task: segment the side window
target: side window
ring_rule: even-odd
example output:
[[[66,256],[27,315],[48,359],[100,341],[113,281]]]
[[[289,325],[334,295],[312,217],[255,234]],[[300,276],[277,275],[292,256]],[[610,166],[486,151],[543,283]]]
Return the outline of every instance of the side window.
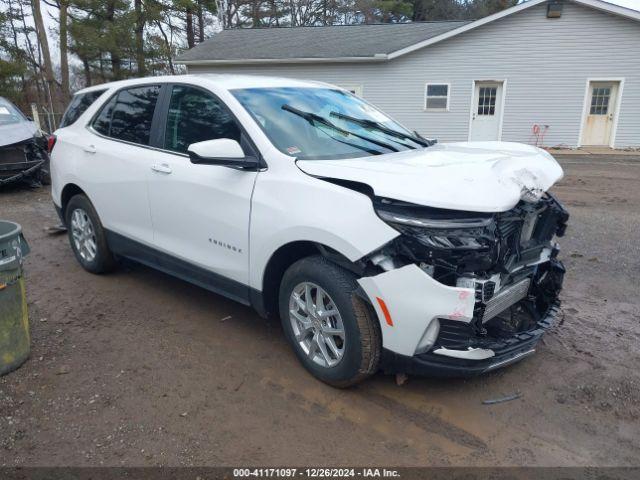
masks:
[[[100,112],[93,122],[92,126],[95,131],[105,136],[110,136],[110,131],[111,121],[113,110],[117,100],[117,95],[112,97],[107,104],[103,106]]]
[[[105,89],[100,89],[81,94],[76,94],[72,99],[60,122],[59,128],[63,128],[72,124],[93,104],[100,95],[106,91]]]
[[[428,111],[449,111],[449,84],[427,84],[425,91],[425,109]]]
[[[187,86],[173,86],[171,96],[167,120],[164,143],[164,148],[170,150],[182,153],[186,153],[189,145],[201,141],[224,138],[228,138],[241,142],[241,130],[226,106],[212,95],[199,89]]]
[[[146,87],[133,88],[121,91],[118,95],[117,101],[113,111],[111,123],[111,132],[110,136],[114,138],[144,145],[148,145],[151,131],[151,126],[154,112],[160,89],[160,86],[144,86]]]
[[[102,134],[113,138],[143,145],[148,145],[150,136],[153,117],[156,104],[161,86],[154,85],[127,89],[121,91],[106,104],[94,121],[93,129]]]

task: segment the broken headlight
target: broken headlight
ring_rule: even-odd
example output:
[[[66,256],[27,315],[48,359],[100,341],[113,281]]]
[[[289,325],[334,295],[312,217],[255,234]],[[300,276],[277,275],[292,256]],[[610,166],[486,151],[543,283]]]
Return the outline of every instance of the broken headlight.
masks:
[[[498,244],[494,216],[489,214],[430,208],[384,199],[376,203],[376,212],[380,218],[402,234],[398,242],[404,254],[414,261],[443,264],[443,262],[460,271],[483,270],[490,268],[497,259]]]
[[[492,219],[446,219],[424,218],[382,210],[378,210],[379,217],[402,233],[410,235],[414,237],[426,246],[435,248],[479,250],[487,246],[483,240],[484,229],[492,223]]]

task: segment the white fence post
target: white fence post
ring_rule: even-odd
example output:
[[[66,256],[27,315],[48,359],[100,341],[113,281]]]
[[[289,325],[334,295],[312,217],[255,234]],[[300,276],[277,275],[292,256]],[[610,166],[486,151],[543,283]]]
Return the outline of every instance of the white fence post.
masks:
[[[42,129],[39,116],[37,104],[35,103],[31,103],[31,108],[33,121],[34,121],[40,130],[42,130]]]

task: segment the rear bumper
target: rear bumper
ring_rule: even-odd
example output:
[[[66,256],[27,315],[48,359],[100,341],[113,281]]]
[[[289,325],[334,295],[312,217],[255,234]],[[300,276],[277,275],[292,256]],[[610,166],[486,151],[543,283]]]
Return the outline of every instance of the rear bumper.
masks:
[[[386,349],[383,351],[382,366],[383,370],[388,373],[403,373],[436,377],[470,377],[482,374],[514,363],[535,353],[535,347],[545,332],[556,324],[560,308],[560,301],[556,300],[548,310],[546,315],[536,323],[535,327],[527,331],[519,333],[510,338],[497,340],[491,344],[485,345],[484,348],[493,352],[493,356],[482,360],[474,360],[445,356],[430,352],[413,356],[407,356],[398,354]]]

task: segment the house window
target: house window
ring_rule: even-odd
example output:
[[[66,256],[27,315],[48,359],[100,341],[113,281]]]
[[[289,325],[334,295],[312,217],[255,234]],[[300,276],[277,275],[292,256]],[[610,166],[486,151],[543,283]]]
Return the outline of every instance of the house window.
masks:
[[[497,92],[497,87],[479,87],[478,104],[478,108],[477,115],[494,115],[495,113],[496,102]]]
[[[449,107],[449,100],[450,84],[427,84],[425,91],[425,109],[429,111],[448,111]]]
[[[607,115],[608,111],[609,102],[611,94],[611,88],[607,87],[599,87],[597,88],[593,88],[592,95],[590,110],[590,115]]]

